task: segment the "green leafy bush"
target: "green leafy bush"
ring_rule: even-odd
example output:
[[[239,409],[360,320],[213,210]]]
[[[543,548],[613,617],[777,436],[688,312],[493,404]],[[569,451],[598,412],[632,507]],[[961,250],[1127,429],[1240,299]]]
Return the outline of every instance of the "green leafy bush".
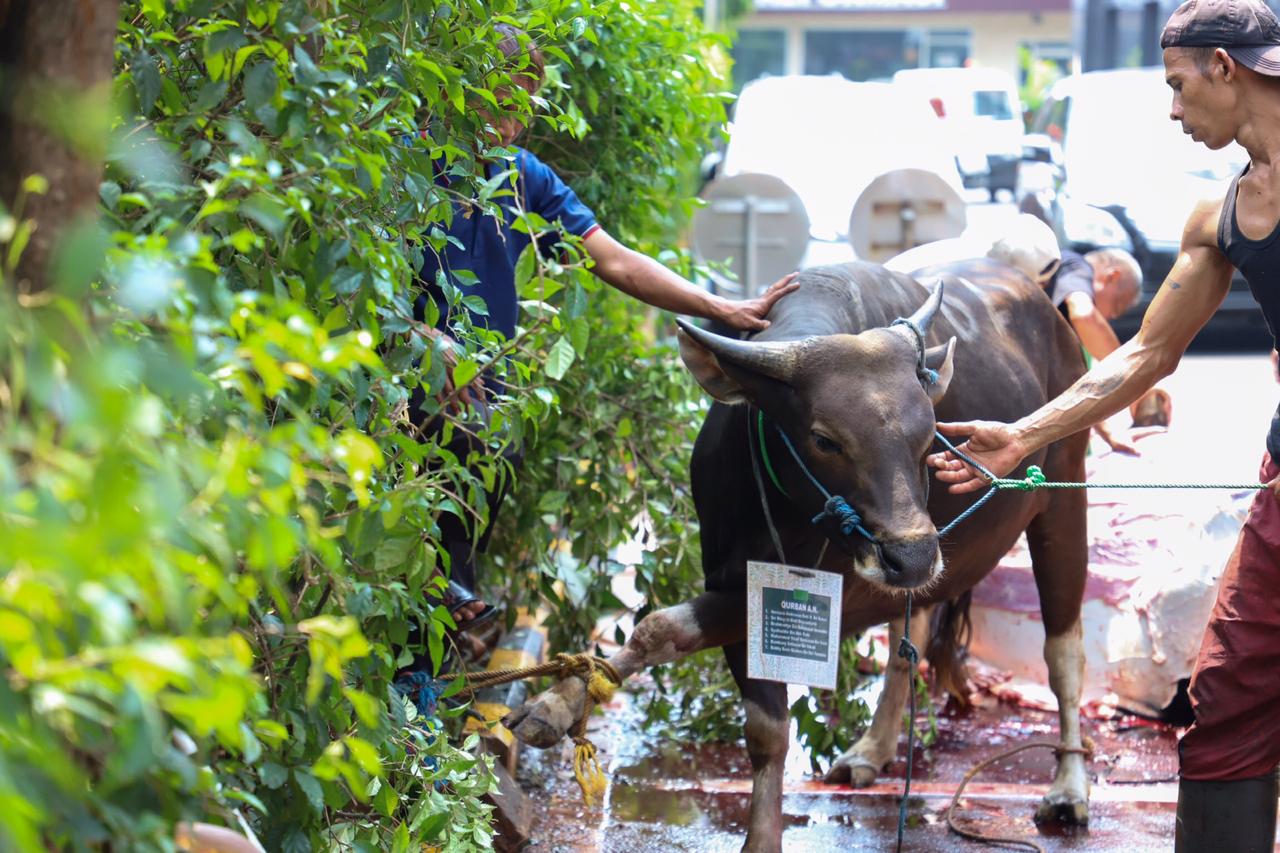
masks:
[[[542,106],[531,143],[567,176],[613,231],[647,249],[669,240],[684,215],[685,174],[722,110],[693,3],[629,4],[609,0],[546,0],[540,3],[402,0],[143,0],[125,4],[117,43],[116,122],[102,192],[103,225],[75,231],[49,291],[23,298],[0,285],[0,758],[0,848],[169,849],[177,819],[252,825],[268,849],[485,849],[490,841],[484,760],[417,720],[389,682],[410,657],[408,626],[419,624],[430,656],[438,662],[450,616],[439,605],[441,515],[482,516],[484,492],[507,475],[503,447],[522,441],[527,454],[488,580],[529,604],[547,595],[560,643],[582,642],[595,615],[612,601],[608,553],[643,523],[653,548],[641,571],[641,587],[657,601],[675,599],[697,583],[685,486],[688,445],[700,404],[669,348],[655,346],[647,313],[597,285],[573,244],[554,262],[527,255],[518,282],[527,305],[517,339],[505,343],[477,330],[453,374],[460,383],[487,366],[505,373],[514,391],[500,402],[471,469],[406,419],[411,389],[442,390],[444,361],[411,318],[420,253],[441,250],[456,199],[487,210],[510,191],[509,179],[486,179],[481,160],[508,156],[490,148],[476,106],[527,114]],[[508,83],[497,48],[499,22],[521,24],[553,61],[545,103],[494,95]],[[0,215],[0,258],[10,274],[26,228],[19,209]],[[436,186],[433,162],[444,162],[452,183]]]

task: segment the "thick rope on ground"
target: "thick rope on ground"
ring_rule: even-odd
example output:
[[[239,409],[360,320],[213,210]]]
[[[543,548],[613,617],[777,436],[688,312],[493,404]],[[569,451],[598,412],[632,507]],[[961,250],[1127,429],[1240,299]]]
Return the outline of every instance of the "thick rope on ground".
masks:
[[[597,757],[597,748],[586,736],[587,722],[596,704],[608,704],[623,679],[617,669],[607,660],[585,653],[572,655],[560,653],[545,663],[529,667],[494,670],[477,673],[463,673],[468,682],[461,692],[474,693],[482,689],[529,678],[552,675],[561,680],[570,676],[578,676],[586,682],[587,696],[582,714],[568,732],[575,744],[573,765],[575,777],[580,787],[586,806],[592,807],[602,800],[607,787],[607,779]]]
[[[1067,754],[1079,754],[1089,758],[1093,756],[1094,746],[1090,739],[1084,738],[1084,747],[1073,747],[1043,741],[1026,744],[1004,751],[977,764],[966,773],[956,790],[945,813],[947,825],[951,831],[964,838],[986,844],[999,844],[1027,849],[1040,853],[1044,853],[1043,848],[1033,841],[1023,838],[989,835],[975,830],[962,828],[955,820],[955,812],[967,784],[980,772],[996,762],[1009,758],[1021,752],[1036,749],[1051,749],[1059,756]]]

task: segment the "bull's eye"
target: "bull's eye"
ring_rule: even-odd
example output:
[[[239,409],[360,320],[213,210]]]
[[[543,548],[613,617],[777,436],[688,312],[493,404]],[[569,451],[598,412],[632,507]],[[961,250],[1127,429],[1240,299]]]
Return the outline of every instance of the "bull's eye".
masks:
[[[811,433],[816,446],[822,453],[838,454],[842,453],[842,449],[839,444],[822,434],[815,431]]]

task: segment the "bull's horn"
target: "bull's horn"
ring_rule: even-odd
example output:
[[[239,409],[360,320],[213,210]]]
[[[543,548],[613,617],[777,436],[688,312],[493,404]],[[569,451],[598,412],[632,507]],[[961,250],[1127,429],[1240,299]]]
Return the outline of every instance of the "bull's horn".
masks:
[[[927,334],[929,326],[942,301],[944,289],[944,279],[938,276],[936,285],[932,288],[929,296],[924,303],[909,319],[923,334]]]
[[[682,333],[713,354],[718,361],[760,373],[780,381],[788,382],[798,366],[802,345],[799,341],[776,342],[754,342],[730,338],[707,331],[688,321],[677,318],[677,323]]]

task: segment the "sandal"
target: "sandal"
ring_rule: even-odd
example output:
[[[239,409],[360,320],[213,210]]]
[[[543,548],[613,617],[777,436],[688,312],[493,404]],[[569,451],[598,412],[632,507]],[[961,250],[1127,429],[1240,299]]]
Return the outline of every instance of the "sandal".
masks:
[[[478,600],[476,595],[458,582],[450,580],[444,594],[444,603],[457,625],[457,633],[467,632],[492,622],[500,613],[500,609],[493,605],[486,604],[485,608],[478,614],[467,620],[461,620],[457,618],[457,611],[462,607]]]

